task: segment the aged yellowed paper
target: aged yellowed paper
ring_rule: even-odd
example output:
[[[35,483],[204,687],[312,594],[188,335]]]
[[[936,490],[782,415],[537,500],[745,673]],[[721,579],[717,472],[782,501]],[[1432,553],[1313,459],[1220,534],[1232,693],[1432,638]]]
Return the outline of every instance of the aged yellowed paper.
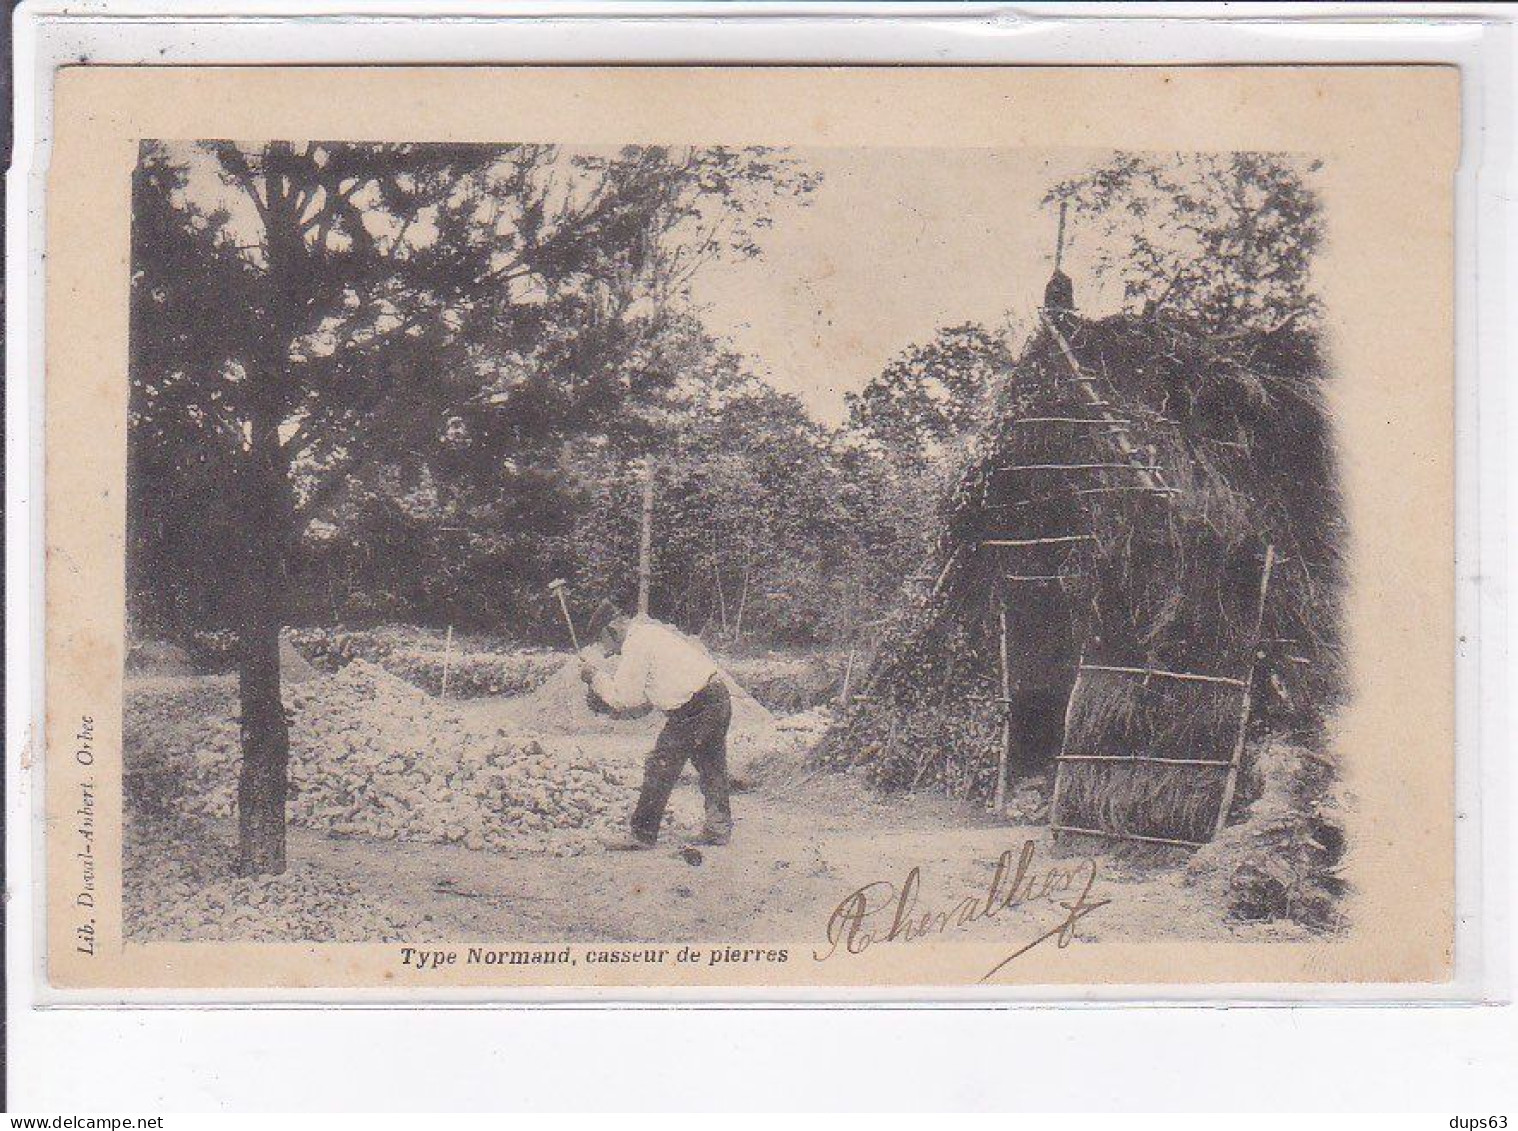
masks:
[[[1209,68],[71,68],[59,74],[47,202],[47,972],[57,987],[980,987],[1445,981],[1453,971],[1453,179],[1458,157],[1458,75],[1448,67]]]

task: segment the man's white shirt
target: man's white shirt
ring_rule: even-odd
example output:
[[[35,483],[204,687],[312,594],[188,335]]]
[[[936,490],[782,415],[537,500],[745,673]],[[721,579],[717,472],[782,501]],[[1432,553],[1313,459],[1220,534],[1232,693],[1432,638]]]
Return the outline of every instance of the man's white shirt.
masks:
[[[636,617],[631,621],[615,672],[597,671],[591,685],[596,694],[609,706],[618,710],[631,710],[650,705],[662,711],[669,712],[685,705],[718,672],[715,663],[702,645],[667,625],[647,617]]]

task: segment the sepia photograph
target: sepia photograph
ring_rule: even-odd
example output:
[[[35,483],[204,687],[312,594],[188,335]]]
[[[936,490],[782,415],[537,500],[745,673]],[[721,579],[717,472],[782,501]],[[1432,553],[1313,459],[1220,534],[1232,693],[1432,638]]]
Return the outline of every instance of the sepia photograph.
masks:
[[[481,72],[429,122],[258,132],[261,75],[215,76],[222,101],[183,111],[164,76],[112,75],[140,116],[84,122],[61,152],[58,356],[88,378],[54,388],[55,465],[81,486],[53,491],[52,597],[53,695],[58,906],[52,936],[86,978],[194,985],[952,985],[1424,978],[1451,961],[1448,608],[1437,601],[1449,528],[1446,370],[1448,171],[1433,139],[1399,193],[1346,137],[1360,121],[1418,121],[1439,140],[1451,85],[1434,68],[1310,77],[1286,68],[1256,74]],[[1144,108],[1250,89],[1288,105],[1337,89],[1360,117],[1285,134],[1220,110],[1214,126],[1139,128]],[[1039,134],[994,111],[1004,97],[1045,108],[1066,99],[1131,124],[1132,145],[1091,144],[1115,132],[1047,119]],[[476,130],[448,117],[473,104],[516,108]],[[408,87],[343,76],[382,107]],[[887,96],[921,113],[900,127],[874,109]],[[818,81],[837,121],[805,118]],[[939,112],[957,102],[983,109],[955,128]],[[707,92],[722,120],[690,120]]]
[[[989,849],[1006,844],[1014,864],[976,907],[923,908],[927,930],[954,931],[967,916],[1029,917],[1084,888],[1094,911],[1082,935],[1292,938],[1337,931],[1344,917],[1342,784],[1323,734],[1341,694],[1341,513],[1313,264],[1325,227],[1312,158],[1274,154],[882,150],[144,141],[133,183],[124,855],[126,936],[146,941],[653,941],[691,932],[779,945],[830,921],[828,944],[848,949],[887,929],[926,868],[968,893]]]

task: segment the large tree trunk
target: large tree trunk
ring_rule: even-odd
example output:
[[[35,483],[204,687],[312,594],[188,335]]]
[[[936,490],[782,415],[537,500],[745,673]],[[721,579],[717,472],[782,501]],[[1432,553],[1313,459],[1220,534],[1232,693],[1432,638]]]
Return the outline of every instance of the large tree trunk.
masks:
[[[244,501],[245,551],[243,575],[239,681],[243,761],[238,788],[238,873],[245,875],[281,873],[286,867],[285,841],[289,732],[281,694],[280,637],[283,621],[283,566],[290,525],[288,471],[284,465],[273,413],[254,419]]]
[[[242,768],[238,788],[239,845],[238,872],[244,875],[282,873],[286,868],[285,837],[289,734],[282,701],[279,662],[280,624],[271,603],[250,591],[244,594],[249,606],[242,627],[240,679],[239,683],[242,720]]]
[[[285,611],[286,567],[297,534],[289,461],[280,432],[300,385],[288,371],[294,343],[310,318],[310,263],[303,217],[307,196],[279,171],[290,166],[291,146],[286,142],[270,142],[263,152],[264,199],[259,211],[265,227],[267,262],[265,305],[268,328],[257,352],[244,360],[251,395],[246,472],[243,495],[244,546],[240,681],[243,761],[238,789],[240,874],[283,873],[286,865],[286,803],[288,788],[289,732],[281,694],[279,649]]]

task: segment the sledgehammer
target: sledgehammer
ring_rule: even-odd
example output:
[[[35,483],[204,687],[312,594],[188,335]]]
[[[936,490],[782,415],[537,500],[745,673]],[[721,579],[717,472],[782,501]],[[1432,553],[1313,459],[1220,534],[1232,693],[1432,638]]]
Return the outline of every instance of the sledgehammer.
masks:
[[[557,597],[575,650],[578,656],[581,650],[571,615],[568,609],[565,594],[567,583],[564,579],[555,579],[549,583],[548,587]]]

